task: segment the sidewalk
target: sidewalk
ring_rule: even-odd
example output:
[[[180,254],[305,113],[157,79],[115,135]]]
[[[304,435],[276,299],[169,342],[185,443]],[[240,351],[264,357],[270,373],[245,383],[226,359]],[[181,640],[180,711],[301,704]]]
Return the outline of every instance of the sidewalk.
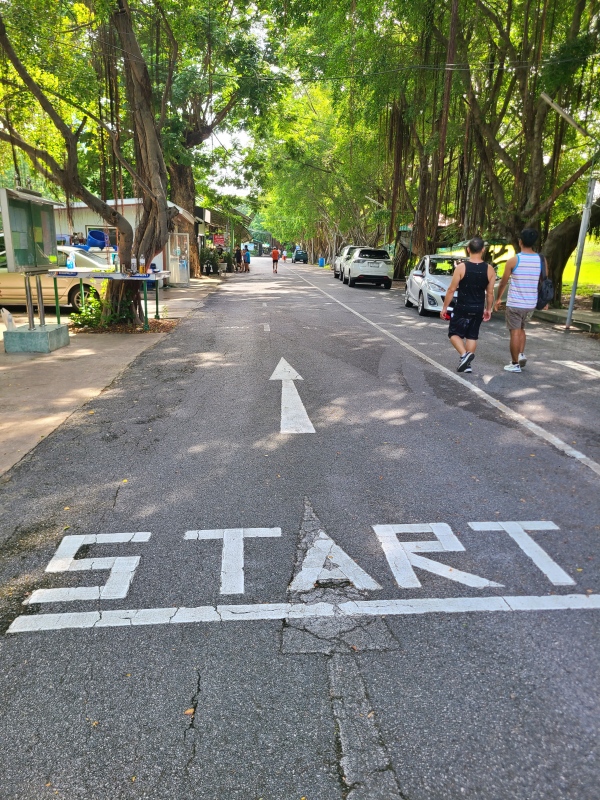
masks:
[[[151,333],[139,334],[109,333],[95,334],[70,332],[70,346],[46,354],[5,354],[3,344],[0,344],[0,475],[6,472],[77,409],[100,393],[141,353],[165,337],[168,333]],[[191,279],[190,289],[171,288],[159,291],[159,306],[162,319],[181,319],[202,306],[205,298],[221,284],[218,278]],[[16,324],[28,324],[25,309],[12,309]],[[49,308],[45,319],[49,323],[56,323],[56,318]],[[66,309],[61,321],[69,319]],[[0,332],[4,332],[5,326],[0,323]]]
[[[579,311],[575,310],[573,314],[572,322],[572,326],[591,333],[600,333],[600,313],[585,310]],[[562,308],[560,309],[549,309],[541,311],[535,311],[533,317],[540,320],[564,326],[567,315],[567,309]]]

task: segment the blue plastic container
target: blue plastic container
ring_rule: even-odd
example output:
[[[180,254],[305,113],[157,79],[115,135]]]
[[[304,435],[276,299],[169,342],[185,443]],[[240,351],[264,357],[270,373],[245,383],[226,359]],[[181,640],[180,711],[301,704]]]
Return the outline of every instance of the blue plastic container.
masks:
[[[319,267],[324,268],[325,264],[325,258],[321,257],[320,257],[318,261],[318,263]]]

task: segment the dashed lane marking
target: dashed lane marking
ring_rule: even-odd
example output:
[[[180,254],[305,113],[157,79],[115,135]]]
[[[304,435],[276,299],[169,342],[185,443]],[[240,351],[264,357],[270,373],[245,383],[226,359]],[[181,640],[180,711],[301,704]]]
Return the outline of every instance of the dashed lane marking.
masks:
[[[600,464],[583,453],[573,448],[561,439],[507,406],[475,385],[464,379],[456,373],[449,370],[419,350],[404,341],[351,307],[336,298],[297,272],[293,271],[297,276],[309,285],[316,289],[362,320],[376,329],[381,333],[399,344],[404,348],[442,373],[447,377],[457,382],[489,404],[516,423],[527,429],[532,434],[543,440],[568,456],[574,458],[600,476]]]
[[[265,332],[270,332],[270,324],[268,323],[263,323],[264,331]]]
[[[24,615],[16,618],[6,633],[19,633],[55,630],[173,624],[239,621],[289,620],[305,618],[421,615],[425,614],[491,612],[585,610],[600,610],[600,595],[569,594],[544,596],[496,596],[484,598],[465,597],[348,601],[338,604],[322,602],[310,604],[300,603],[272,603],[186,607],[175,607]]]

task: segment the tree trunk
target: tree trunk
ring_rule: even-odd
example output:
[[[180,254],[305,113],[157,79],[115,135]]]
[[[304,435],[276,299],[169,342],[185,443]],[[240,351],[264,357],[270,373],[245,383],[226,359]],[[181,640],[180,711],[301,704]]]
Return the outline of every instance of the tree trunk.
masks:
[[[195,217],[195,183],[191,165],[173,162],[168,165],[170,180],[170,198],[172,202],[183,208]],[[199,251],[193,223],[185,221],[177,225],[182,232],[189,234],[190,242],[189,254],[190,268],[190,276],[199,278],[201,274]]]
[[[395,242],[394,269],[393,280],[405,280],[406,277],[405,268],[409,260],[410,256],[408,249],[404,246],[400,240],[400,231],[398,231]]]
[[[562,294],[562,276],[567,263],[577,246],[578,239],[581,222],[581,215],[575,214],[568,217],[550,231],[542,250],[547,260],[549,275],[553,281],[555,294],[553,303],[553,307],[560,307]],[[592,206],[590,224],[591,229],[600,227],[600,201],[596,201]]]
[[[429,170],[429,160],[427,155],[423,154],[419,171],[419,191],[415,217],[413,228],[413,249],[416,255],[420,257],[430,252],[430,244],[427,237],[428,225],[427,213],[428,211],[428,200],[431,176]]]
[[[133,249],[138,258],[143,256],[149,265],[155,255],[162,250],[167,241],[169,232],[173,229],[173,219],[178,210],[168,207],[166,192],[167,174],[160,140],[154,116],[152,85],[147,66],[135,34],[127,0],[116,0],[116,9],[112,16],[113,23],[118,33],[124,59],[126,88],[133,122],[134,137],[136,146],[137,188],[143,199],[143,212],[136,231]]]

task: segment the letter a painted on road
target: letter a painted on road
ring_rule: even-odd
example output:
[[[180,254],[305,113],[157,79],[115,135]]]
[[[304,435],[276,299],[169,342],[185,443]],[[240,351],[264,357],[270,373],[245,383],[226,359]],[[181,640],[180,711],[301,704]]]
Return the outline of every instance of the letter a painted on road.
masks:
[[[339,546],[321,529],[314,542],[307,552],[300,571],[295,577],[289,587],[290,591],[302,592],[312,590],[319,581],[350,581],[357,589],[370,590],[378,590],[382,587],[375,581]]]

